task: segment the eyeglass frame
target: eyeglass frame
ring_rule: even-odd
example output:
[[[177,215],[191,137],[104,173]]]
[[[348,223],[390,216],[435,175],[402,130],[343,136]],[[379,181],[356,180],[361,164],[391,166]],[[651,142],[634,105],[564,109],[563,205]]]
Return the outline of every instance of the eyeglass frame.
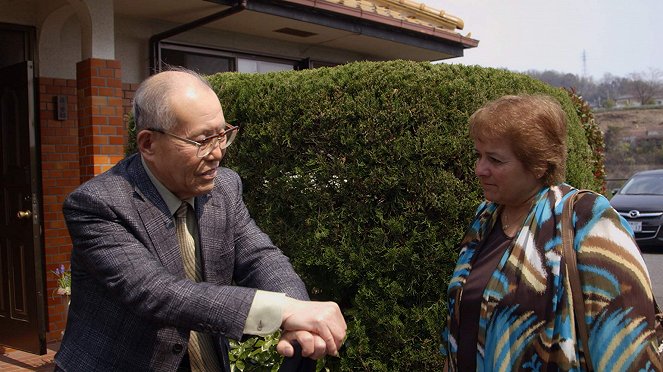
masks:
[[[145,128],[145,130],[151,131],[168,135],[172,137],[188,143],[197,146],[197,151],[196,156],[199,158],[204,158],[214,151],[215,148],[218,147],[223,150],[230,146],[235,139],[239,126],[234,126],[227,123],[227,127],[222,132],[205,138],[199,142],[183,137],[159,128]],[[202,148],[216,139],[217,140],[215,144],[211,145],[209,152],[202,155],[200,153]],[[222,137],[226,137],[226,141],[222,145],[221,143]],[[230,133],[230,137],[226,136]]]

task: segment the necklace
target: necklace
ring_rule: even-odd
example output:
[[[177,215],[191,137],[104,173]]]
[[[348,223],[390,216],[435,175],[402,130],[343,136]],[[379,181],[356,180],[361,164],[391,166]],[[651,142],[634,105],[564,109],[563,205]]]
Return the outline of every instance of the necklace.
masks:
[[[506,235],[511,236],[507,232],[511,227],[520,225],[527,214],[528,211],[525,211],[525,213],[521,213],[519,217],[513,220],[513,222],[509,222],[509,217],[507,213],[503,210],[501,214],[502,218],[502,228]]]
[[[506,208],[503,207],[500,214],[502,224],[502,228],[504,232],[507,236],[511,236],[508,232],[513,225],[517,227],[521,225],[528,214],[534,202],[534,198],[536,194],[531,195],[522,205],[524,205],[527,207],[523,211],[518,213],[518,217],[511,222],[509,216],[506,211]],[[520,209],[518,206],[514,208]],[[514,234],[517,231],[513,231]]]

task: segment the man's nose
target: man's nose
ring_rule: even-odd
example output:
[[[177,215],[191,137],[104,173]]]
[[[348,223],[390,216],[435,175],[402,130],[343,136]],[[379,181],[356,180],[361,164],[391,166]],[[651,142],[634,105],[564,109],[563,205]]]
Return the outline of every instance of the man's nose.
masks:
[[[212,151],[207,155],[208,159],[210,157],[215,160],[221,160],[223,157],[225,153],[225,149],[221,149],[220,142],[221,141],[216,141],[211,145],[213,146]]]

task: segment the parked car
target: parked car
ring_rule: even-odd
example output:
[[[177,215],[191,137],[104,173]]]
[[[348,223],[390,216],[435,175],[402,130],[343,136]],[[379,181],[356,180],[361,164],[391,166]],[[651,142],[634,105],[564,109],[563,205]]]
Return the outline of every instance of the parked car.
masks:
[[[611,205],[627,220],[633,231],[637,242],[640,248],[663,248],[663,169],[644,171],[635,173],[613,197],[610,201]]]

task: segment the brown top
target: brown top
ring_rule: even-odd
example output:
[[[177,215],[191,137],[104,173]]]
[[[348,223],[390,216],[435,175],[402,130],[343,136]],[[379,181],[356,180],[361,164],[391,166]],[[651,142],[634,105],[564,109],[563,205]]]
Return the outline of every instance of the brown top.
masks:
[[[482,244],[474,258],[471,271],[463,288],[462,298],[460,304],[460,317],[457,358],[458,371],[476,371],[477,342],[479,326],[479,319],[483,293],[490,278],[509,244],[512,240],[503,231],[501,221],[498,217],[495,225]]]

